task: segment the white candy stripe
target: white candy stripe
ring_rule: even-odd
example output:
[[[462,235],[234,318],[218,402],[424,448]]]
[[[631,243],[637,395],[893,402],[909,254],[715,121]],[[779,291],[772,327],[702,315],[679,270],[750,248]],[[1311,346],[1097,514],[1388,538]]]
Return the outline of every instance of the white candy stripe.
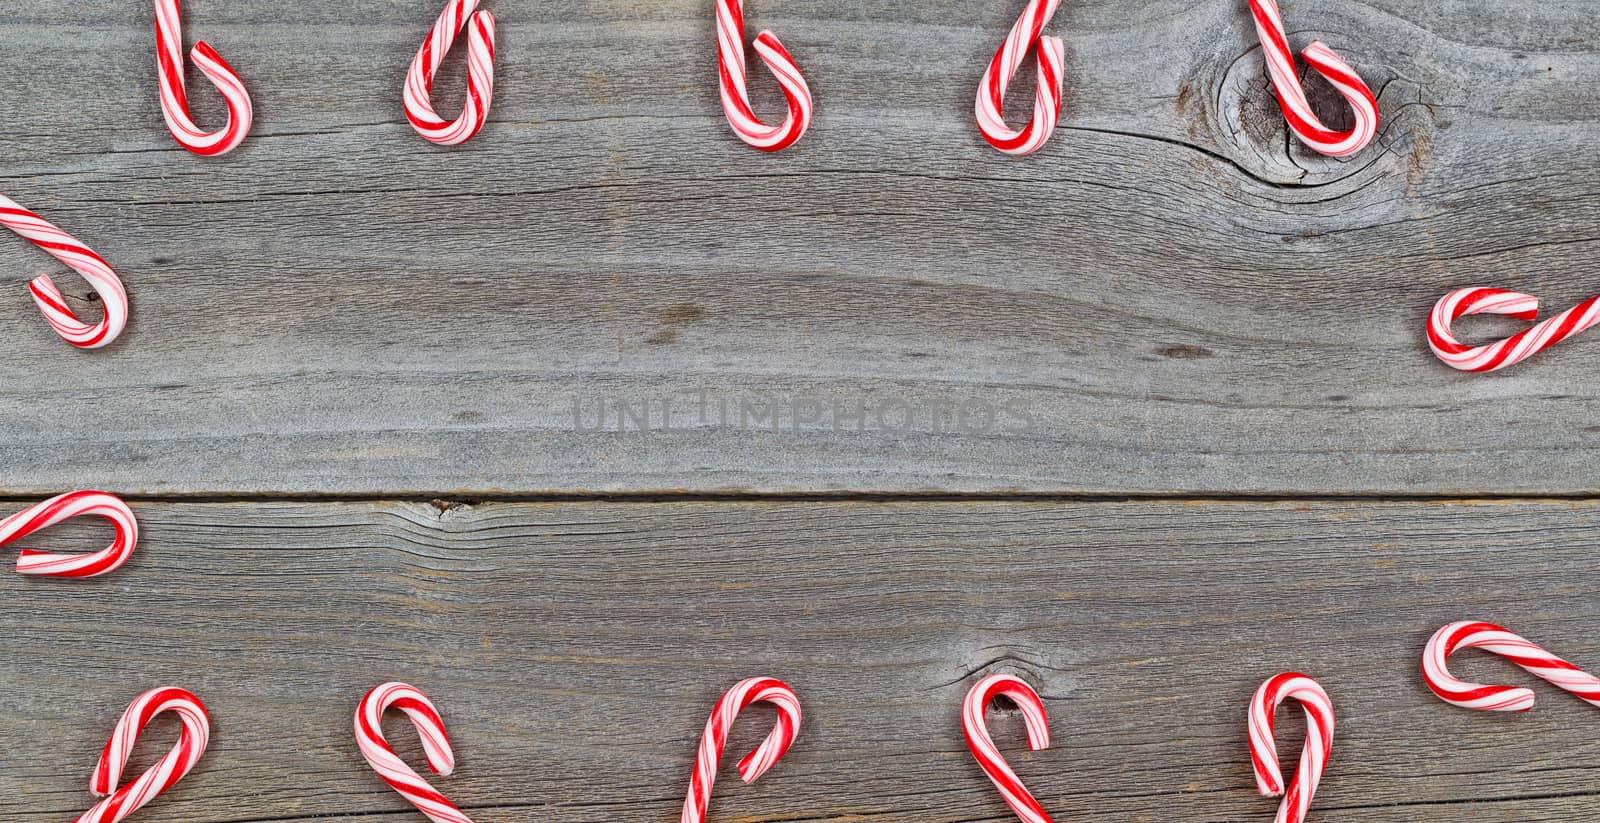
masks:
[[[113,541],[102,551],[83,554],[58,554],[26,549],[22,551],[17,562],[17,571],[22,574],[51,577],[93,577],[110,572],[120,567],[131,557],[138,541],[138,525],[133,513],[123,501],[109,494],[93,491],[76,491],[52,498],[0,521],[0,546],[6,545],[68,520],[82,516],[100,516],[110,521],[115,531]]]
[[[771,703],[778,712],[777,723],[761,744],[739,763],[738,769],[745,783],[754,782],[774,766],[785,755],[797,736],[802,717],[798,696],[783,682],[770,678],[750,678],[738,683],[721,698],[708,719],[697,754],[695,767],[680,819],[681,823],[704,823],[719,762],[735,719],[742,710],[757,702]]]
[[[742,0],[715,0],[721,99],[728,122],[737,136],[752,147],[766,151],[778,151],[788,147],[800,139],[809,127],[813,112],[813,100],[808,86],[799,68],[788,51],[771,31],[762,30],[753,43],[757,54],[775,77],[786,97],[788,110],[783,122],[774,126],[761,121],[752,110],[747,90],[743,11]]]
[[[400,759],[387,742],[382,731],[383,714],[390,708],[400,709],[409,718],[419,735],[430,768],[437,774],[448,776],[455,767],[454,754],[442,720],[433,704],[418,689],[402,683],[391,682],[374,687],[360,701],[354,717],[354,731],[360,752],[377,774],[404,798],[435,823],[471,823],[470,818]]]
[[[1367,146],[1376,135],[1380,118],[1375,97],[1363,79],[1335,52],[1321,41],[1314,41],[1301,53],[1311,68],[1333,85],[1350,106],[1355,120],[1354,126],[1346,132],[1334,132],[1324,125],[1312,110],[1300,81],[1279,8],[1275,0],[1249,0],[1268,71],[1282,110],[1292,131],[1308,147],[1327,156],[1343,157],[1355,154]]]
[[[404,110],[413,127],[424,139],[439,145],[451,146],[467,142],[480,131],[488,119],[493,97],[496,25],[493,15],[487,11],[475,11],[479,0],[450,0],[430,31],[411,64],[403,93]],[[462,113],[455,120],[446,121],[436,113],[431,102],[431,90],[435,75],[464,25],[467,27],[468,93]]]
[[[1429,641],[1425,650],[1422,666],[1425,682],[1438,697],[1455,706],[1482,711],[1519,712],[1530,710],[1536,702],[1534,691],[1523,687],[1493,686],[1465,682],[1453,676],[1447,668],[1448,658],[1459,649],[1476,648],[1504,657],[1522,668],[1600,708],[1600,679],[1543,649],[1525,638],[1493,624],[1474,621],[1462,621],[1447,625],[1438,630]]]
[[[182,51],[182,24],[179,0],[155,0],[157,59],[161,108],[170,132],[177,142],[193,153],[204,156],[217,156],[236,149],[248,135],[253,119],[253,109],[249,93],[237,73],[211,46],[203,41],[196,44],[191,54],[197,68],[221,93],[228,108],[229,118],[224,128],[213,132],[204,131],[191,120],[186,93],[185,63]]]
[[[1284,673],[1271,678],[1259,687],[1251,703],[1248,714],[1249,744],[1253,767],[1259,789],[1265,797],[1284,797],[1275,819],[1277,823],[1300,823],[1305,820],[1330,756],[1334,735],[1335,720],[1331,700],[1320,684],[1305,675],[1294,673]],[[1278,707],[1289,698],[1301,703],[1306,717],[1307,734],[1295,777],[1288,787],[1284,786],[1274,734],[1274,718]]]
[[[1440,360],[1455,369],[1471,372],[1489,372],[1515,365],[1600,323],[1600,296],[1592,297],[1565,311],[1507,338],[1480,346],[1466,346],[1455,337],[1451,324],[1461,317],[1480,314],[1503,315],[1530,321],[1537,319],[1540,301],[1532,295],[1495,288],[1475,287],[1454,290],[1438,300],[1430,314],[1427,331],[1430,347]]]
[[[1031,750],[1036,751],[1047,749],[1050,744],[1047,716],[1041,699],[1031,686],[1013,675],[996,673],[981,680],[970,689],[963,705],[963,729],[970,751],[1010,808],[1024,823],[1051,823],[1051,819],[1014,772],[994,743],[987,729],[986,714],[989,706],[996,697],[1005,697],[1014,703],[1023,716]]]
[[[103,317],[98,323],[86,324],[79,320],[67,305],[58,287],[48,275],[39,275],[29,285],[36,303],[55,332],[69,343],[80,348],[93,349],[108,345],[120,335],[128,321],[129,301],[122,282],[105,260],[75,238],[9,198],[0,195],[0,224],[28,240],[82,276],[96,292],[103,306]]]
[[[76,819],[76,823],[117,823],[151,802],[162,793],[171,788],[194,768],[208,745],[210,728],[206,709],[196,696],[182,689],[161,688],[149,691],[134,700],[119,720],[91,778],[90,789],[95,795],[110,796]],[[166,712],[177,713],[182,726],[179,740],[165,756],[128,785],[118,787],[138,737],[154,718]]]
[[[1063,99],[1065,52],[1064,42],[1060,38],[1042,35],[1042,31],[1057,11],[1061,0],[1029,0],[1028,4],[986,69],[976,97],[975,114],[980,131],[990,144],[1006,154],[1021,156],[1037,151],[1049,140],[1059,120]],[[1032,118],[1021,130],[1011,129],[1004,120],[1003,109],[1005,95],[1029,50],[1038,45],[1038,69],[1037,90]]]

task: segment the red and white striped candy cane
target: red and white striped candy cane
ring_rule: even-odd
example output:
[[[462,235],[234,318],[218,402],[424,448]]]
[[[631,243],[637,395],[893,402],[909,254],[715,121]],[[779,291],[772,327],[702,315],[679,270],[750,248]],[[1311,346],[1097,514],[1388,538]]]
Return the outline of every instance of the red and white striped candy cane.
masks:
[[[1006,154],[1021,156],[1037,151],[1048,141],[1056,127],[1062,108],[1065,54],[1064,42],[1058,37],[1042,35],[1042,30],[1059,8],[1060,0],[1029,0],[1028,4],[986,69],[976,99],[976,118],[981,133],[992,146]],[[1003,119],[1004,96],[1029,50],[1036,45],[1038,53],[1037,89],[1032,120],[1021,130],[1012,130]]]
[[[1277,823],[1301,823],[1306,817],[1330,756],[1334,737],[1335,721],[1331,700],[1321,685],[1306,675],[1295,673],[1282,673],[1268,680],[1259,687],[1251,703],[1248,714],[1249,743],[1254,772],[1261,795],[1268,797],[1284,797],[1275,819]],[[1295,776],[1285,789],[1274,734],[1275,713],[1279,706],[1289,698],[1301,703],[1307,721],[1307,734]]]
[[[1444,626],[1435,633],[1426,646],[1422,666],[1424,679],[1430,689],[1445,702],[1468,709],[1501,712],[1526,712],[1534,706],[1536,698],[1532,690],[1520,687],[1482,685],[1464,682],[1451,674],[1447,667],[1448,658],[1460,648],[1477,648],[1496,654],[1593,705],[1600,707],[1600,680],[1522,637],[1494,624],[1472,621],[1461,621]]]
[[[491,107],[494,83],[495,19],[489,11],[475,11],[479,0],[450,0],[412,61],[403,94],[405,112],[414,129],[426,140],[439,145],[451,146],[463,143],[475,136],[487,121]],[[446,121],[435,112],[431,102],[431,89],[435,75],[464,25],[468,27],[468,93],[463,112],[454,121]]]
[[[230,115],[226,126],[219,131],[207,132],[194,123],[189,112],[186,89],[185,62],[182,51],[182,24],[179,0],[155,0],[157,55],[161,107],[170,132],[177,142],[192,153],[204,156],[218,156],[231,151],[241,144],[251,128],[253,112],[250,96],[238,74],[207,42],[199,41],[190,53],[195,64],[223,96]]]
[[[158,688],[141,695],[128,708],[119,720],[90,780],[90,792],[100,796],[109,796],[77,819],[74,823],[118,823],[173,787],[193,769],[207,747],[210,729],[205,707],[195,695],[183,689]],[[140,733],[155,717],[167,712],[176,713],[181,723],[180,738],[171,750],[133,782],[119,788],[121,778]]]
[[[1312,110],[1300,81],[1281,15],[1275,0],[1250,0],[1254,19],[1270,77],[1283,113],[1292,131],[1309,148],[1330,157],[1345,157],[1357,153],[1369,144],[1376,134],[1379,121],[1377,102],[1374,95],[1363,79],[1335,52],[1322,41],[1314,41],[1301,53],[1311,68],[1328,81],[1347,100],[1356,121],[1350,131],[1334,132],[1324,125]]]
[[[714,0],[717,26],[721,101],[727,118],[736,135],[750,146],[765,151],[774,152],[786,149],[800,139],[809,127],[813,112],[813,101],[808,85],[790,53],[770,30],[762,30],[754,40],[754,49],[778,82],[787,100],[788,110],[783,122],[775,126],[766,125],[753,111],[746,88],[747,74],[742,0]]]
[[[971,753],[1013,811],[1026,823],[1051,823],[1051,819],[1008,764],[994,743],[987,729],[986,712],[991,702],[998,697],[1008,698],[1023,715],[1031,751],[1048,749],[1050,742],[1047,717],[1041,698],[1029,684],[1010,674],[994,674],[983,679],[973,686],[965,698],[963,709],[963,730]]]
[[[454,754],[441,717],[429,699],[414,687],[399,682],[389,682],[373,688],[360,701],[354,717],[354,731],[361,754],[381,778],[434,823],[471,823],[469,817],[400,759],[386,741],[382,729],[382,719],[386,709],[395,708],[405,713],[419,734],[430,769],[441,776],[449,776],[455,768]]]
[[[20,552],[16,568],[19,573],[27,575],[75,578],[99,576],[119,568],[131,557],[138,539],[137,521],[128,506],[116,497],[99,491],[75,491],[47,500],[0,521],[0,546],[4,546],[72,518],[89,515],[104,517],[116,530],[112,543],[106,549],[86,554],[59,554],[30,550]]]
[[[96,292],[103,307],[103,318],[95,324],[84,324],[68,307],[59,289],[49,275],[40,275],[31,281],[30,290],[45,318],[59,336],[76,347],[88,349],[100,348],[114,341],[125,328],[129,312],[129,301],[123,284],[111,267],[103,258],[73,237],[35,213],[0,194],[0,224],[28,240],[82,276]]]
[[[1428,323],[1428,338],[1431,349],[1440,360],[1458,370],[1472,372],[1491,372],[1517,364],[1540,352],[1600,323],[1600,296],[1592,297],[1563,312],[1505,339],[1479,346],[1468,346],[1458,341],[1452,332],[1452,323],[1461,317],[1479,314],[1503,315],[1529,321],[1538,319],[1539,298],[1524,293],[1494,288],[1475,287],[1453,290],[1435,304]]]
[[[744,783],[752,783],[768,771],[784,756],[797,736],[801,721],[801,707],[797,695],[783,682],[770,678],[751,678],[738,683],[721,698],[708,719],[697,755],[695,767],[680,819],[681,823],[704,823],[718,767],[729,733],[738,714],[755,702],[771,703],[778,712],[775,726],[762,743],[737,765]]]

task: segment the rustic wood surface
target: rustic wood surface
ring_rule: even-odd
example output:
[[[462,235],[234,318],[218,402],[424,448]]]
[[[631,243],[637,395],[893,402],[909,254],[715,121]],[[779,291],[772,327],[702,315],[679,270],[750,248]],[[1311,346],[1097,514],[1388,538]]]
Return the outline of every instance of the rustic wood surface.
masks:
[[[963,748],[959,700],[981,672],[1008,670],[1032,680],[1045,696],[1057,745],[1028,755],[1016,717],[994,713],[1002,748],[1059,821],[1267,821],[1275,805],[1255,795],[1245,748],[1244,704],[1259,679],[1288,668],[1321,676],[1340,711],[1335,757],[1313,819],[1324,822],[1586,820],[1593,808],[1594,709],[1541,683],[1539,708],[1524,716],[1492,716],[1451,708],[1427,694],[1416,667],[1430,630],[1465,616],[1502,621],[1580,661],[1600,661],[1596,503],[1010,504],[854,503],[490,504],[471,506],[383,503],[145,505],[143,550],[123,574],[81,584],[4,578],[0,609],[6,640],[0,818],[18,823],[59,823],[90,802],[83,783],[111,725],[138,684],[181,683],[204,696],[216,722],[215,744],[196,772],[139,819],[181,822],[421,819],[364,767],[348,727],[359,694],[384,678],[406,678],[439,703],[459,752],[459,772],[437,784],[481,821],[673,821],[682,799],[700,727],[722,687],[753,673],[784,677],[801,693],[807,715],[798,745],[773,773],[747,788],[725,769],[713,802],[713,821],[1007,821],[1007,812]],[[1538,683],[1514,667],[1464,652],[1456,671],[1493,682]],[[770,713],[757,711],[737,727],[739,754],[766,732]],[[420,766],[414,736],[396,716],[387,729]],[[145,763],[172,740],[165,726],[141,751]],[[1292,751],[1302,726],[1285,711],[1282,738]]]
[[[982,672],[1011,670],[1037,683],[1051,712],[1056,748],[1026,755],[1017,718],[995,713],[1002,748],[1059,821],[1267,820],[1275,804],[1255,796],[1244,748],[1244,700],[1263,677],[1293,667],[1322,677],[1339,707],[1339,744],[1313,819],[1335,823],[1447,820],[1573,821],[1592,814],[1592,708],[1545,687],[1534,714],[1507,718],[1454,710],[1429,696],[1415,671],[1428,632],[1455,618],[1496,619],[1583,663],[1600,665],[1594,391],[1600,336],[1582,337],[1506,375],[1465,378],[1435,362],[1421,337],[1426,310],[1448,287],[1491,283],[1542,294],[1554,311],[1596,292],[1600,19],[1589,2],[1283,1],[1295,44],[1325,38],[1378,90],[1385,124],[1376,146],[1345,163],[1312,156],[1287,137],[1264,77],[1244,1],[1066,2],[1051,27],[1068,45],[1067,110],[1055,140],[1025,161],[990,151],[971,125],[972,91],[1021,1],[752,0],[750,26],[778,31],[819,97],[815,128],[794,150],[768,157],[734,140],[719,113],[709,0],[488,3],[501,22],[492,122],[471,145],[441,151],[412,134],[398,106],[406,64],[444,0],[184,2],[189,43],[205,38],[239,69],[256,98],[257,128],[239,152],[215,161],[190,157],[166,135],[156,103],[150,4],[17,0],[0,17],[0,190],[75,233],[119,266],[135,302],[129,332],[107,351],[75,353],[48,332],[21,284],[56,264],[21,240],[0,241],[0,330],[0,511],[80,486],[129,494],[146,532],[133,562],[113,576],[75,583],[0,576],[1,820],[52,823],[89,806],[84,782],[113,720],[138,691],[164,682],[196,689],[214,710],[215,743],[196,773],[136,819],[199,823],[421,820],[362,765],[348,729],[356,699],[382,678],[407,678],[438,700],[460,750],[460,773],[438,783],[479,821],[675,821],[700,726],[720,690],[751,673],[788,678],[808,710],[800,744],[754,787],[723,774],[712,821],[1000,822],[1012,818],[964,752],[958,700]],[[104,535],[74,523],[31,542],[89,548]],[[1461,671],[1498,682],[1530,682],[1505,664],[1462,659]],[[454,112],[464,87],[457,57],[440,80],[440,108]],[[192,75],[197,119],[217,124],[221,102]],[[757,109],[778,111],[776,88],[756,69]],[[95,313],[86,285],[62,274],[75,306]],[[766,730],[759,712],[736,731],[743,746]],[[140,750],[143,764],[171,740],[165,725]],[[1313,98],[1338,123],[1332,91],[1316,80]],[[397,721],[389,727],[414,763],[420,751]],[[1484,340],[1516,324],[1462,324]],[[1285,749],[1302,728],[1284,713]]]
[[[1064,127],[1044,151],[1020,162],[987,149],[970,121],[974,84],[1020,3],[761,0],[750,5],[751,26],[777,29],[807,72],[819,99],[815,129],[794,151],[767,157],[731,137],[717,103],[709,0],[494,3],[502,35],[493,120],[470,146],[440,151],[404,125],[398,99],[406,66],[441,1],[186,2],[189,40],[209,40],[244,74],[257,100],[257,130],[241,150],[216,162],[188,156],[166,136],[156,104],[150,4],[20,0],[1,24],[0,189],[48,215],[118,263],[136,303],[132,328],[110,352],[68,352],[39,321],[21,283],[53,263],[19,240],[0,244],[12,298],[0,304],[9,349],[0,371],[7,490],[31,495],[89,483],[142,494],[686,491],[1405,492],[1594,492],[1596,339],[1584,339],[1502,377],[1463,379],[1431,358],[1421,335],[1426,310],[1447,287],[1488,282],[1535,291],[1562,308],[1600,289],[1594,274],[1600,21],[1591,3],[1285,2],[1297,44],[1320,35],[1344,53],[1380,92],[1385,125],[1378,144],[1347,163],[1316,158],[1289,141],[1266,86],[1245,2],[1066,3],[1052,27],[1069,43]],[[653,405],[649,436],[618,435],[614,404]],[[459,58],[439,84],[445,110],[462,95]],[[215,124],[220,102],[195,79],[201,121]],[[776,87],[757,70],[760,109],[775,112]],[[1320,80],[1313,87],[1332,119],[1344,116]],[[701,419],[699,398],[732,410]],[[609,431],[587,431],[604,401]]]

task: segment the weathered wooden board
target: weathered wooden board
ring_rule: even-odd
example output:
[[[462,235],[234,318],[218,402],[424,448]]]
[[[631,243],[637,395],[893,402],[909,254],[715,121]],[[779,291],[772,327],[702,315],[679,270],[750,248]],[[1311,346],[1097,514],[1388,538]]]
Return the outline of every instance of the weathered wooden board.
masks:
[[[798,745],[774,773],[748,788],[724,772],[713,821],[865,820],[928,823],[1010,819],[964,750],[958,720],[960,697],[981,672],[1010,669],[1038,684],[1052,715],[1055,749],[1026,755],[1016,718],[995,720],[1003,748],[1059,820],[1268,820],[1273,804],[1255,796],[1244,747],[1244,704],[1259,679],[1288,668],[1321,677],[1339,706],[1338,745],[1315,819],[1324,822],[1582,820],[1593,810],[1594,709],[1540,684],[1541,706],[1526,716],[1489,716],[1447,707],[1426,692],[1415,669],[1426,637],[1439,624],[1469,616],[1504,622],[1580,662],[1600,662],[1598,504],[1364,504],[493,504],[474,507],[349,503],[144,505],[147,536],[135,561],[118,575],[80,584],[4,578],[0,603],[5,768],[0,769],[0,818],[17,823],[55,823],[90,803],[83,782],[116,714],[142,688],[165,683],[194,688],[212,707],[216,742],[197,772],[140,819],[180,822],[420,819],[363,767],[348,731],[360,693],[387,677],[411,680],[440,704],[459,751],[459,773],[439,783],[482,821],[674,821],[704,716],[720,690],[744,675],[779,675],[800,691],[808,714]],[[1531,682],[1512,667],[1464,653],[1456,671],[1496,682]],[[759,712],[737,729],[741,749],[763,734],[769,715]],[[389,729],[412,758],[418,749],[397,719]],[[1284,712],[1285,749],[1300,732]]]
[[[440,0],[325,3],[188,1],[189,38],[210,40],[244,73],[257,100],[258,128],[242,150],[216,162],[187,156],[164,133],[155,99],[150,4],[18,1],[0,21],[1,190],[42,211],[117,262],[136,300],[133,327],[109,352],[72,353],[40,323],[20,284],[52,263],[20,241],[0,244],[9,297],[0,306],[4,491],[27,495],[89,485],[147,494],[334,491],[370,494],[696,490],[1435,492],[1595,491],[1593,386],[1600,341],[1581,340],[1503,377],[1462,378],[1433,361],[1420,336],[1425,311],[1447,286],[1490,282],[1529,288],[1562,307],[1594,291],[1600,21],[1589,2],[1466,4],[1393,0],[1284,4],[1297,43],[1324,36],[1382,91],[1382,144],[1346,163],[1314,158],[1287,140],[1262,75],[1245,2],[1067,3],[1051,28],[1068,39],[1069,84],[1063,130],[1042,153],[1020,162],[988,150],[971,127],[970,102],[981,67],[1020,8],[1013,0],[924,3],[763,0],[750,5],[751,26],[775,28],[805,67],[819,100],[815,130],[793,151],[766,157],[731,138],[717,104],[709,1],[490,3],[500,20],[499,83],[490,127],[458,151],[429,147],[404,125],[398,101],[405,68]],[[200,119],[215,123],[220,102],[196,79]],[[443,108],[462,95],[458,61],[440,84]],[[756,77],[762,111],[777,111],[771,79]]]

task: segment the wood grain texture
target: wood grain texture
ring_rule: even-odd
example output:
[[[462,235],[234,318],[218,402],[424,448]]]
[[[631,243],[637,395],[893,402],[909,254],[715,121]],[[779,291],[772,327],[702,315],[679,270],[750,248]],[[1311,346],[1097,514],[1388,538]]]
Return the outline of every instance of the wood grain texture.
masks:
[[[1559,308],[1594,292],[1600,20],[1584,1],[1472,5],[1404,0],[1284,4],[1296,44],[1320,35],[1343,52],[1380,92],[1385,125],[1378,146],[1343,164],[1309,155],[1287,139],[1262,73],[1244,2],[1068,3],[1051,28],[1069,42],[1064,128],[1041,154],[1020,162],[988,150],[971,124],[971,100],[982,66],[1019,9],[1011,0],[928,3],[764,0],[750,4],[751,26],[777,29],[806,71],[819,100],[815,129],[795,150],[769,158],[731,137],[716,102],[711,10],[702,0],[490,4],[500,19],[499,81],[491,125],[469,146],[448,152],[425,144],[403,123],[398,97],[407,63],[440,4],[435,0],[308,4],[188,1],[188,38],[209,40],[245,75],[257,102],[257,131],[238,153],[210,163],[187,155],[166,136],[157,108],[148,4],[19,1],[0,22],[1,107],[0,190],[51,217],[117,263],[136,301],[131,331],[110,351],[83,356],[56,342],[24,296],[23,279],[52,263],[20,241],[0,243],[11,298],[0,304],[3,491],[31,495],[88,485],[149,494],[347,492],[377,496],[514,491],[1593,492],[1595,339],[1578,340],[1503,377],[1459,377],[1429,356],[1420,331],[1428,307],[1447,287],[1485,282],[1537,291]],[[447,112],[463,92],[459,58],[439,82]],[[631,432],[650,403],[649,435],[618,434],[618,402],[632,409]],[[196,79],[200,122],[215,123],[221,102]],[[776,88],[757,72],[758,108],[777,111]],[[1331,90],[1317,85],[1316,98],[1337,121]]]
[[[1338,743],[1315,819],[1323,823],[1582,819],[1595,804],[1590,746],[1600,714],[1540,683],[1541,705],[1528,716],[1491,716],[1454,709],[1428,695],[1416,670],[1423,643],[1437,625],[1468,617],[1500,621],[1582,664],[1600,662],[1598,504],[1443,504],[497,504],[193,504],[141,506],[147,536],[135,560],[118,575],[78,584],[3,578],[0,610],[6,768],[0,770],[0,818],[17,823],[56,823],[90,802],[83,783],[114,718],[139,689],[163,683],[192,687],[213,709],[216,742],[194,775],[140,819],[188,823],[234,821],[421,820],[364,768],[348,731],[360,693],[388,677],[412,681],[440,704],[459,751],[460,771],[439,784],[482,821],[675,821],[700,728],[719,691],[745,675],[770,674],[794,684],[808,712],[798,745],[771,775],[747,788],[725,772],[713,804],[713,821],[869,820],[938,823],[1010,819],[961,744],[959,699],[981,673],[1009,669],[1037,684],[1051,713],[1056,748],[1026,755],[1018,718],[994,714],[1000,745],[1060,821],[1267,820],[1274,805],[1255,796],[1245,750],[1244,704],[1259,680],[1292,668],[1321,677],[1339,707]],[[1513,667],[1464,652],[1456,672],[1494,682],[1535,683]],[[737,728],[736,747],[752,745],[770,720],[758,711]],[[89,542],[91,531],[77,527],[54,546]],[[1285,749],[1301,733],[1284,712]],[[391,736],[411,741],[397,720]]]

